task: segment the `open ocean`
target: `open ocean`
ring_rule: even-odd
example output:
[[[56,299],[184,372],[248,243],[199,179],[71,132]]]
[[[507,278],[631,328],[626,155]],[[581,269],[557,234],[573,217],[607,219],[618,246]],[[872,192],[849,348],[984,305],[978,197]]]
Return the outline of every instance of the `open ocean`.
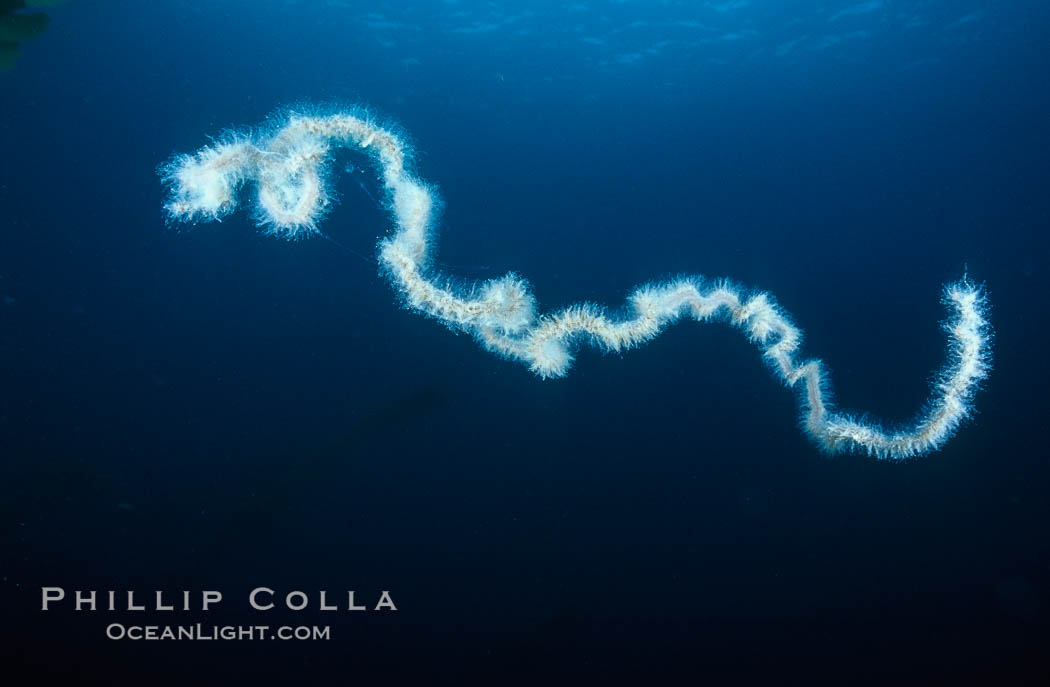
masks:
[[[63,2],[25,8],[0,0],[0,680],[6,684],[540,684],[595,684],[619,677],[637,684],[1018,684],[1050,678],[1050,482],[1047,288],[1050,216],[1050,7],[1042,0],[405,1],[265,0]],[[290,114],[364,110],[411,145],[414,172],[441,196],[431,276],[460,287],[513,272],[528,280],[543,313],[586,301],[619,313],[636,285],[693,274],[770,292],[805,335],[799,357],[824,360],[837,407],[895,427],[921,413],[946,357],[944,285],[967,276],[988,291],[993,368],[973,400],[975,413],[938,452],[901,462],[823,453],[802,429],[797,396],[777,380],[745,334],[724,322],[680,322],[636,350],[610,354],[582,345],[566,378],[545,380],[408,308],[376,263],[376,242],[392,230],[386,197],[372,165],[360,153],[336,151],[328,167],[334,203],[318,227],[328,237],[289,241],[259,233],[252,220],[250,184],[222,222],[171,223],[161,166],[236,131],[264,137]],[[328,627],[329,637],[303,641],[115,639],[113,626]],[[252,609],[250,592],[272,589],[273,610]],[[97,591],[97,610],[75,610],[75,592]],[[42,611],[45,588],[62,588],[66,597]],[[309,598],[302,612],[285,607],[294,590]],[[223,601],[203,611],[203,592],[220,591]],[[320,591],[340,610],[320,611]]]

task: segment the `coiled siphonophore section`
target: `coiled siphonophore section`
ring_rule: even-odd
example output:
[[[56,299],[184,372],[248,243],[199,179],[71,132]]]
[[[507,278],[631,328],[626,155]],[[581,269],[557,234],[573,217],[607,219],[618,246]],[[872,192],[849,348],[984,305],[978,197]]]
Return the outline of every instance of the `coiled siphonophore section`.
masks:
[[[802,335],[767,292],[744,292],[727,282],[708,283],[697,277],[636,287],[622,315],[612,316],[596,305],[580,304],[540,315],[527,282],[514,274],[479,282],[466,289],[442,285],[427,276],[432,247],[429,242],[436,194],[407,170],[408,155],[400,137],[365,116],[349,113],[311,116],[292,113],[265,135],[228,135],[224,140],[190,155],[176,156],[160,170],[172,194],[165,207],[171,219],[179,221],[217,220],[235,209],[239,187],[252,182],[256,190],[255,222],[269,233],[292,240],[319,234],[318,224],[330,202],[326,181],[326,162],[333,147],[348,147],[369,153],[375,159],[395,227],[378,245],[379,262],[411,308],[440,320],[451,328],[471,333],[487,349],[522,362],[542,378],[565,376],[572,364],[574,347],[584,341],[607,351],[625,351],[656,337],[667,326],[683,317],[703,322],[722,318],[745,333],[786,386],[798,389],[806,432],[827,452],[861,451],[875,457],[897,460],[924,454],[940,447],[972,411],[972,396],[989,369],[991,332],[986,319],[987,304],[983,290],[966,278],[944,287],[944,299],[952,313],[944,327],[949,337],[949,361],[936,379],[928,406],[912,426],[894,431],[831,409],[826,371],[820,360],[796,360]]]

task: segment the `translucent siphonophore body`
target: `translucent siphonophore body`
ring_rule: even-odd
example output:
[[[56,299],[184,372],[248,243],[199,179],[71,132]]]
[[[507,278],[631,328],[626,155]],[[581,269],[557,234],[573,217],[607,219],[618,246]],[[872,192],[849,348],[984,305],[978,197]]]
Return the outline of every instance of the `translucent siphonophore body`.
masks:
[[[827,375],[820,360],[796,360],[802,335],[769,294],[759,291],[745,292],[726,281],[707,282],[697,276],[635,287],[621,316],[612,316],[599,306],[583,303],[540,315],[526,281],[514,274],[477,282],[465,289],[444,285],[430,278],[430,230],[437,196],[407,170],[407,152],[399,137],[361,114],[343,113],[310,116],[291,113],[264,134],[228,135],[224,140],[190,155],[176,156],[160,170],[171,194],[165,209],[175,221],[216,220],[237,207],[237,191],[245,183],[255,184],[255,219],[258,225],[278,237],[296,239],[320,234],[318,224],[330,202],[326,181],[326,163],[334,146],[361,150],[375,159],[395,229],[378,246],[379,263],[411,308],[474,336],[487,349],[523,363],[542,378],[565,376],[573,362],[573,347],[584,342],[608,351],[626,351],[656,337],[666,326],[684,317],[703,322],[720,319],[740,329],[760,350],[776,376],[791,388],[798,388],[804,428],[822,449],[830,453],[860,451],[876,457],[896,460],[921,455],[939,448],[971,413],[973,396],[989,369],[991,331],[986,319],[987,303],[982,289],[966,278],[944,287],[943,297],[952,314],[944,326],[949,338],[949,360],[936,378],[928,405],[911,426],[893,431],[830,408]]]

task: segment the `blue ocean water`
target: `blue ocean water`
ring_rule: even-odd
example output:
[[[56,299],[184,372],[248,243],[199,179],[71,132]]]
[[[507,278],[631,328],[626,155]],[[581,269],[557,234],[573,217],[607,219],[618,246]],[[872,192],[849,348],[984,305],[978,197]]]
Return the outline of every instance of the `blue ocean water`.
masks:
[[[1047,12],[1044,2],[837,0],[686,2],[90,2],[73,0],[41,9],[51,20],[0,76],[4,105],[0,119],[0,510],[4,664],[87,681],[341,680],[359,676],[528,679],[673,672],[712,682],[794,676],[843,682],[1017,681],[1045,677],[1050,635],[1050,535],[1047,506],[1045,304],[1050,167]],[[246,211],[200,227],[166,227],[158,166],[229,131],[264,125],[275,112],[364,105],[410,140],[419,177],[435,185],[444,203],[436,244],[442,272],[469,281],[514,271],[529,279],[544,311],[584,300],[618,308],[634,285],[686,273],[725,278],[772,292],[806,334],[805,353],[827,362],[839,406],[898,423],[918,414],[946,354],[940,286],[966,274],[988,286],[996,335],[993,372],[976,401],[977,414],[940,453],[902,464],[821,455],[799,428],[796,402],[734,328],[685,323],[622,357],[583,349],[567,379],[545,381],[404,308],[368,256],[390,227],[380,188],[362,159],[340,152],[332,180],[339,199],[322,228],[349,251],[319,239],[290,243],[257,234]],[[178,622],[328,624],[330,642],[111,642],[103,628],[134,613],[40,611],[41,586],[105,590],[223,590],[220,611],[176,613]],[[247,607],[247,592],[258,585],[312,594],[309,611],[260,614]],[[390,589],[397,613],[317,612],[317,590],[373,600]]]

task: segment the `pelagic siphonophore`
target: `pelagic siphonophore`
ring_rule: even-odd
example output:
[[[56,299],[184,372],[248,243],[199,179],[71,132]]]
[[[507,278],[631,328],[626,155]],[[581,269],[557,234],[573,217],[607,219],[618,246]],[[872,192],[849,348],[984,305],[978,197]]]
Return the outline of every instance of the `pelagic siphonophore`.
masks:
[[[428,265],[433,258],[430,231],[436,197],[433,191],[410,174],[405,146],[395,134],[361,113],[305,115],[287,112],[280,124],[260,134],[228,134],[223,140],[193,154],[176,156],[160,170],[172,194],[165,208],[174,221],[217,220],[236,208],[238,187],[252,181],[256,187],[255,222],[267,232],[292,240],[321,233],[317,226],[330,201],[326,181],[326,160],[335,145],[369,152],[376,162],[395,230],[378,244],[378,261],[410,307],[474,336],[485,348],[523,363],[542,378],[565,376],[573,363],[573,347],[583,341],[608,351],[626,351],[655,337],[667,326],[685,315],[701,322],[722,318],[743,331],[760,349],[773,371],[789,387],[798,388],[805,429],[826,452],[862,451],[879,458],[900,459],[925,454],[940,447],[972,411],[972,397],[989,368],[991,332],[985,317],[987,305],[983,290],[966,278],[943,288],[944,301],[953,311],[945,326],[949,339],[949,360],[935,381],[931,400],[912,426],[894,432],[830,408],[827,376],[820,360],[795,361],[802,335],[767,292],[745,292],[726,281],[707,282],[698,277],[636,287],[622,315],[612,316],[600,307],[585,302],[540,316],[527,282],[513,273],[464,288],[442,286],[429,276]]]

